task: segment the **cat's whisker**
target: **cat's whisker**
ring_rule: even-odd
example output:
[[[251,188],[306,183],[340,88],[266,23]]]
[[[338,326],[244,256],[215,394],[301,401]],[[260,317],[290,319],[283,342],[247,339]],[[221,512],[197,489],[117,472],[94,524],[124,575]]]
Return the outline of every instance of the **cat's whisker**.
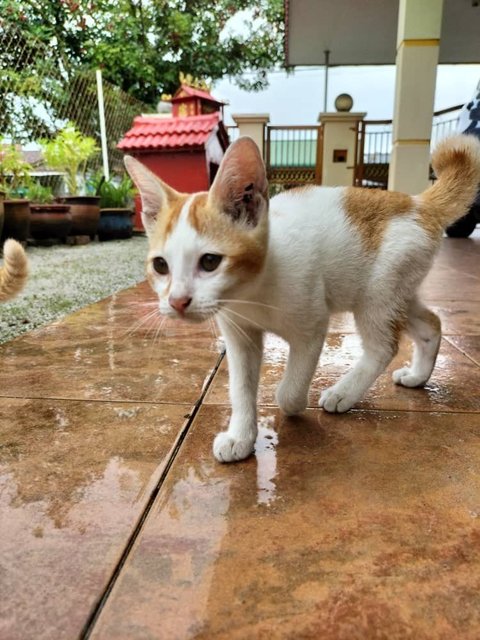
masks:
[[[139,320],[137,320],[129,327],[125,331],[121,338],[128,337],[135,332],[141,327],[144,325],[154,317],[154,313],[149,313],[149,314],[143,317]]]
[[[217,340],[219,337],[218,328],[216,323],[212,316],[211,318],[210,316],[209,321],[213,335]]]
[[[218,299],[218,303],[237,304],[235,303],[244,304],[248,304],[262,307],[270,309],[277,311],[281,311],[282,310],[278,307],[264,303],[259,302],[255,301],[246,300],[232,299]]]
[[[156,342],[159,341],[162,336],[162,330],[166,322],[166,318],[164,317],[163,317],[160,322],[158,326],[155,334],[153,340],[153,342],[154,346]]]
[[[240,338],[242,341],[246,338],[239,332],[238,327],[232,320],[221,312],[219,312],[219,316],[231,327]]]
[[[158,310],[154,309],[146,314],[139,320],[133,323],[133,325],[126,330],[122,338],[130,337],[133,333],[137,331],[143,326],[155,318],[158,314]]]
[[[158,315],[158,321],[149,331],[149,333],[154,334],[150,336],[154,344],[158,341],[160,337],[165,337],[167,336],[165,328],[168,323],[169,318],[163,315]]]
[[[212,320],[211,318],[208,318],[208,325],[211,333],[214,338],[215,336]]]
[[[229,308],[230,309],[224,309],[225,312],[232,313],[248,323],[248,324],[252,324],[257,327],[263,331],[267,331],[269,330],[255,321]]]
[[[139,301],[141,302],[134,301],[130,301],[127,306],[134,306],[135,308],[147,306],[158,306],[158,300],[152,300],[150,301]]]
[[[221,317],[228,322],[230,326],[236,329],[238,334],[246,340],[253,348],[259,352],[262,352],[242,327],[230,317],[226,315],[226,310],[224,309],[221,313]]]

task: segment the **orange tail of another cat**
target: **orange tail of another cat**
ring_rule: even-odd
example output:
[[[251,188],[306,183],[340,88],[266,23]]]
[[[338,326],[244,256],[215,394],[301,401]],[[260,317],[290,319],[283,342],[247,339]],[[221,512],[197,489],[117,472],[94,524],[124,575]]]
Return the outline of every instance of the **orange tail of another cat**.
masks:
[[[10,239],[5,242],[3,250],[4,264],[0,271],[0,301],[8,300],[18,294],[22,289],[26,281],[28,274],[28,262],[26,254],[22,246],[15,240]]]
[[[438,179],[435,184],[420,195],[421,200],[426,206],[429,211],[428,217],[440,231],[467,213],[477,194],[480,186],[480,142],[475,136],[465,135],[457,135],[445,139],[438,144],[432,155],[432,166]]]

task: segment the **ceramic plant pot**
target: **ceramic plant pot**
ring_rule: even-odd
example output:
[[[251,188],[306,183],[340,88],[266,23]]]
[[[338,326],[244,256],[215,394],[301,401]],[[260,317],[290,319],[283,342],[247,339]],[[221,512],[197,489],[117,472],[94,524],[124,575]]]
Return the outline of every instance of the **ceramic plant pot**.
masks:
[[[106,208],[100,210],[100,219],[98,229],[98,239],[102,241],[131,238],[133,234],[133,217],[134,213],[129,209],[123,208]]]
[[[96,235],[98,227],[100,215],[100,211],[99,204],[100,198],[96,196],[66,196],[61,199],[61,203],[70,205],[70,210],[72,225],[69,235],[75,236],[86,235],[92,238]]]
[[[30,223],[30,204],[28,200],[22,199],[6,199],[4,202],[4,221],[2,235],[2,242],[9,238],[12,238],[20,242],[26,241],[29,235]]]
[[[30,236],[36,240],[55,239],[64,239],[71,233],[72,223],[70,211],[70,206],[65,204],[30,204],[31,215]]]

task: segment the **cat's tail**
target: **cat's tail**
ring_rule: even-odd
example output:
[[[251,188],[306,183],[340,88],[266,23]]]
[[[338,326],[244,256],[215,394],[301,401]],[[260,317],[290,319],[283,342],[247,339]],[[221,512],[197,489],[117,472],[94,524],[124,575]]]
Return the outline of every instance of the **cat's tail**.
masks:
[[[420,195],[420,199],[425,206],[425,210],[428,214],[430,224],[440,231],[465,215],[475,199],[480,187],[480,140],[473,135],[456,135],[442,140],[433,151],[431,163],[438,180],[429,188]]]
[[[8,300],[18,294],[24,286],[28,275],[28,262],[26,254],[21,244],[12,239],[8,239],[4,244],[3,251],[4,264],[0,271],[0,301]]]

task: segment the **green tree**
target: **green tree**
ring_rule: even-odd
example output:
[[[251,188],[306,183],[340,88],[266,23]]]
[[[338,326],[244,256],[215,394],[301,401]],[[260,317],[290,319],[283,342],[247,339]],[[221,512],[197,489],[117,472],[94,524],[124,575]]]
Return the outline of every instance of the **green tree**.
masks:
[[[24,0],[0,0],[0,15],[17,23],[51,48],[53,58],[65,74],[70,69],[101,67],[106,78],[133,96],[149,104],[155,104],[162,93],[172,93],[177,88],[180,71],[212,81],[228,76],[233,77],[240,86],[253,90],[263,88],[267,82],[266,71],[283,62],[283,0]],[[240,27],[235,32],[229,27],[232,17]]]

